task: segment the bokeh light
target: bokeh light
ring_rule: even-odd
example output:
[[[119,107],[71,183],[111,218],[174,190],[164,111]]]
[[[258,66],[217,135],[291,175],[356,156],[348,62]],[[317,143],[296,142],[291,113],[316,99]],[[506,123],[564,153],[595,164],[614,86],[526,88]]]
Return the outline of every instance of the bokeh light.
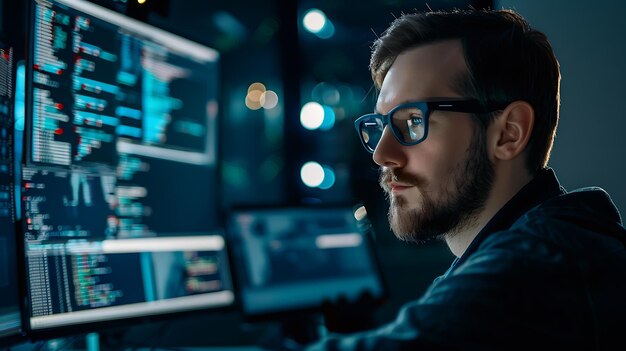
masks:
[[[359,221],[364,220],[367,216],[367,211],[365,207],[363,206],[359,206],[354,212],[354,216],[357,221]]]
[[[265,92],[266,90],[266,88],[264,84],[259,82],[257,82],[250,84],[250,86],[248,88],[248,93],[250,93],[252,91],[259,90],[257,91]]]
[[[248,92],[245,99],[245,103],[248,108],[252,110],[257,110],[263,107],[263,103],[262,99],[264,94],[266,93],[266,89],[265,85],[259,82],[256,82],[251,84],[248,88]]]
[[[305,29],[312,33],[319,33],[323,29],[326,24],[327,20],[326,15],[321,10],[317,9],[311,9],[304,14],[303,22]]]
[[[314,130],[319,128],[323,124],[324,120],[324,116],[325,112],[323,106],[316,102],[308,102],[301,108],[300,117],[300,121],[303,127],[309,130]]]
[[[277,106],[278,102],[278,96],[275,92],[271,90],[267,90],[261,95],[260,100],[261,106],[265,109],[271,109]]]
[[[322,105],[324,113],[323,120],[320,126],[319,127],[320,130],[325,130],[323,131],[329,130],[334,126],[335,122],[336,119],[334,110],[330,107],[325,105]]]
[[[300,174],[302,182],[307,186],[313,188],[318,187],[324,180],[325,173],[323,167],[319,163],[312,161],[306,163],[301,167]]]
[[[300,174],[302,182],[307,186],[311,188],[318,188],[324,190],[329,189],[335,185],[336,179],[335,172],[330,166],[324,165],[314,161],[307,162],[301,167]]]
[[[322,168],[324,173],[322,182],[318,185],[319,188],[325,190],[330,189],[335,183],[336,178],[334,170],[331,167],[327,166],[323,166]]]

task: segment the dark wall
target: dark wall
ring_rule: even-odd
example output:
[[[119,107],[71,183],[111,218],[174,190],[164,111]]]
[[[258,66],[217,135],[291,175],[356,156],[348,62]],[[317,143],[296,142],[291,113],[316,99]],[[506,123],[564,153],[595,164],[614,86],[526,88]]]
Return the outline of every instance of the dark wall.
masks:
[[[619,209],[626,211],[626,187],[623,182],[626,175],[626,138],[624,134],[626,127],[626,108],[624,101],[626,74],[626,46],[623,41],[626,34],[626,22],[624,18],[626,2],[605,0],[596,2],[558,0],[544,1],[501,0],[496,2],[499,8],[513,9],[523,15],[532,25],[546,34],[551,42],[560,64],[562,77],[561,86],[561,115],[551,159],[549,165],[555,169],[560,181],[568,190],[589,186],[600,186],[609,192]]]

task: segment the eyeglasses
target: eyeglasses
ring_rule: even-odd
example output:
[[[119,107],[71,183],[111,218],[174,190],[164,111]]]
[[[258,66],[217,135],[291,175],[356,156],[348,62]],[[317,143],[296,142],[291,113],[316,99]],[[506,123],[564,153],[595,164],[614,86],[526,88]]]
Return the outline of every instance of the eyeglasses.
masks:
[[[386,114],[373,113],[364,115],[355,120],[354,124],[360,139],[363,145],[368,152],[373,153],[381,138],[385,126],[389,125],[395,138],[401,145],[408,146],[415,145],[425,140],[428,134],[428,121],[431,112],[435,110],[474,113],[488,113],[504,109],[509,103],[500,103],[490,102],[485,105],[476,100],[450,100],[446,101],[425,101],[411,102],[398,105],[392,109]]]

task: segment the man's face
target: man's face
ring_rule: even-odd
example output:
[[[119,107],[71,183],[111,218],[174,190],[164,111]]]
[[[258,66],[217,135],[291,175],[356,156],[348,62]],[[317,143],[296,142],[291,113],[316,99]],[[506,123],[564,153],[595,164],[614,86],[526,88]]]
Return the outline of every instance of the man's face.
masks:
[[[418,145],[403,146],[396,141],[387,125],[373,156],[374,161],[381,166],[381,185],[388,195],[390,203],[389,220],[394,233],[401,239],[411,241],[423,241],[446,234],[451,235],[472,224],[489,194],[493,178],[493,167],[487,155],[484,133],[468,113],[434,111],[430,113],[428,137]],[[386,113],[399,104],[414,101],[425,101],[440,98],[468,98],[455,89],[455,83],[467,70],[460,41],[445,41],[438,43],[425,45],[407,51],[397,57],[384,79],[376,106],[377,113]]]

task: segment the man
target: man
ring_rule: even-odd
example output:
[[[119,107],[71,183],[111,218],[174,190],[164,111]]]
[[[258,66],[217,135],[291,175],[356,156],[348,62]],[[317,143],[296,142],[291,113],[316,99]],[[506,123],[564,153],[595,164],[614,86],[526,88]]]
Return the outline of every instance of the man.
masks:
[[[547,164],[558,120],[560,72],[557,60],[545,35],[529,27],[522,17],[510,11],[458,11],[405,15],[395,21],[373,47],[370,69],[379,93],[375,112],[354,121],[363,144],[381,168],[381,184],[390,200],[389,221],[399,239],[418,242],[438,237],[443,238],[456,258],[445,275],[437,278],[421,298],[404,306],[395,321],[379,329],[352,335],[333,335],[312,346],[312,350],[413,350],[424,349],[501,350],[520,349],[599,350],[623,344],[626,325],[626,231],[622,226],[619,214],[606,192],[596,187],[566,193]]]

